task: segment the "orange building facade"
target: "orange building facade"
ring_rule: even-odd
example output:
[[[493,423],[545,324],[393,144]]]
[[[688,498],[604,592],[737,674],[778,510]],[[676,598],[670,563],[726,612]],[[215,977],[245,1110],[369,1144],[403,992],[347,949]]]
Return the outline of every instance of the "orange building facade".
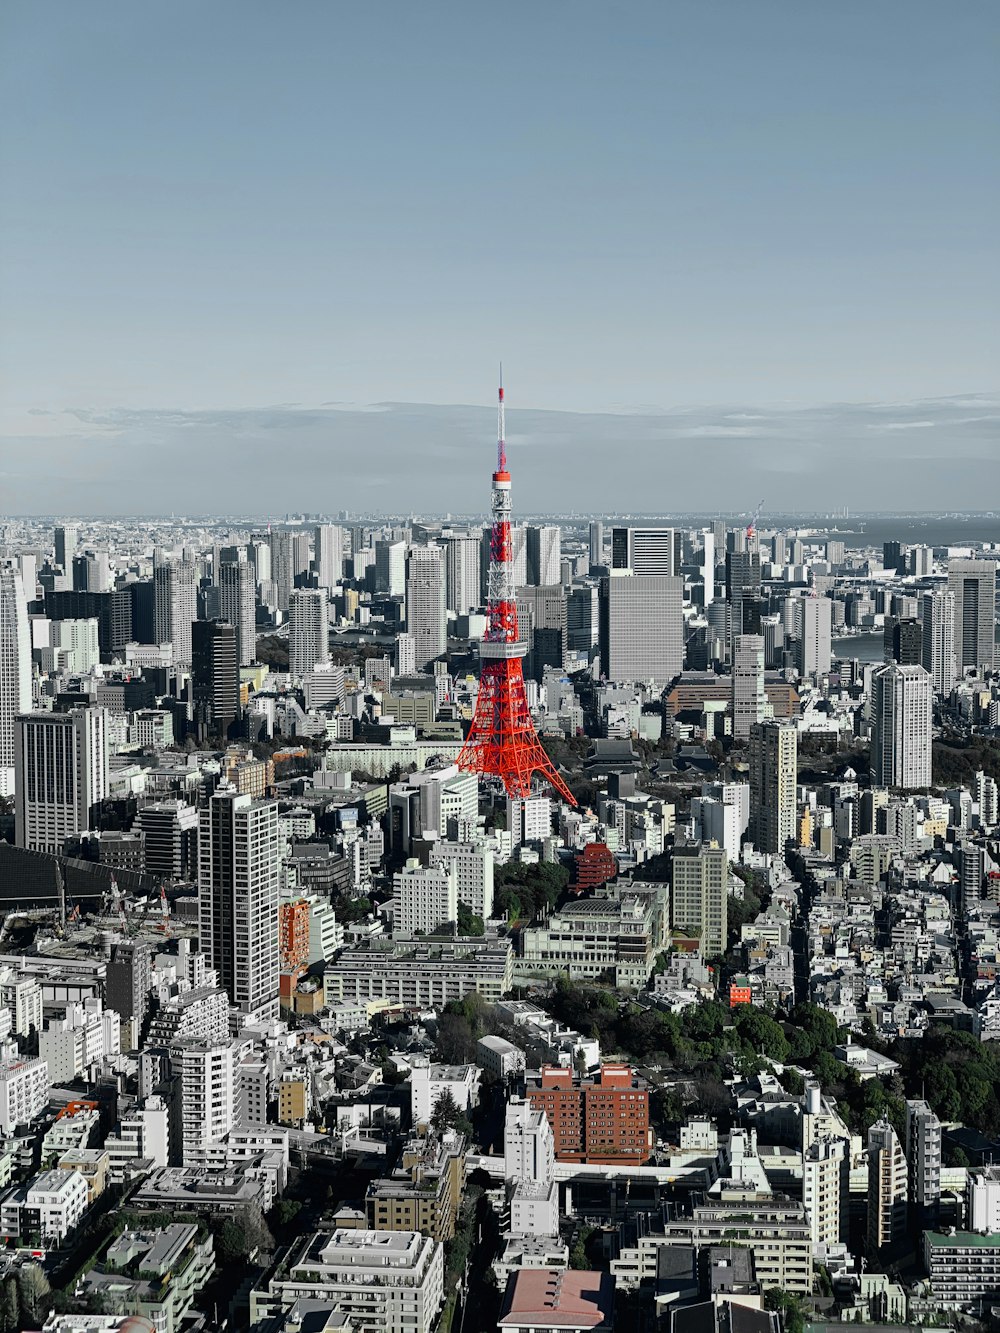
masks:
[[[282,903],[279,908],[279,957],[281,970],[290,972],[302,967],[308,962],[309,952],[309,932],[310,904],[301,898],[289,903]]]
[[[631,1068],[622,1064],[607,1064],[592,1078],[578,1078],[570,1069],[544,1065],[537,1080],[528,1082],[526,1092],[533,1107],[545,1112],[553,1134],[556,1160],[600,1164],[639,1165],[651,1156],[648,1091],[641,1087]]]

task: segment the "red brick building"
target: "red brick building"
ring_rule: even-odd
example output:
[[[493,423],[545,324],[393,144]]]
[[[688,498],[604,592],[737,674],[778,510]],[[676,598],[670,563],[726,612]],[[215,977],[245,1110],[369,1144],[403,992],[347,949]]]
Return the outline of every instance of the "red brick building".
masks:
[[[617,859],[604,842],[588,843],[574,858],[574,866],[572,890],[579,894],[583,894],[617,877],[618,873]]]
[[[526,1093],[533,1107],[544,1111],[552,1129],[556,1160],[601,1164],[639,1165],[648,1160],[651,1152],[651,1135],[649,1125],[649,1096],[628,1065],[608,1064],[593,1078],[578,1078],[570,1069],[545,1065],[537,1078],[527,1080]]]

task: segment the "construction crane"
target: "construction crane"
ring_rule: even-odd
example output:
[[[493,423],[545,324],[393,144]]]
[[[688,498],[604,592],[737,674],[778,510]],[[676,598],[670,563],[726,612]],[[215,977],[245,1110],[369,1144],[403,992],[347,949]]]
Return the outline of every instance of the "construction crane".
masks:
[[[748,540],[752,540],[756,532],[757,524],[765,502],[763,498],[757,505],[751,516],[746,529],[746,536]]]

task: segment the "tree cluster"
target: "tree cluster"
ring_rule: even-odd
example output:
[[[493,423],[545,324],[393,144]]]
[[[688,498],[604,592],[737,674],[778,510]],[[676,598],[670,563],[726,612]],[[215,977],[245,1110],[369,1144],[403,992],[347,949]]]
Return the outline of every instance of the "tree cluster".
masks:
[[[505,915],[511,921],[519,920],[529,922],[542,913],[551,910],[557,905],[569,882],[570,871],[559,863],[542,862],[528,865],[512,861],[496,868],[494,879],[494,911],[496,915]]]

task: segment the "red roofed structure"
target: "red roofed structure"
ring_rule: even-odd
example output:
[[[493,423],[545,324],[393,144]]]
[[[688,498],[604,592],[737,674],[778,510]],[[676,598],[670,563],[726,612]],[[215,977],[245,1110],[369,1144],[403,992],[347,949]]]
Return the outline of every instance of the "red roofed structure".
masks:
[[[614,1313],[614,1279],[608,1274],[595,1271],[547,1269],[524,1269],[510,1274],[497,1327],[512,1333],[574,1333],[611,1333]]]

